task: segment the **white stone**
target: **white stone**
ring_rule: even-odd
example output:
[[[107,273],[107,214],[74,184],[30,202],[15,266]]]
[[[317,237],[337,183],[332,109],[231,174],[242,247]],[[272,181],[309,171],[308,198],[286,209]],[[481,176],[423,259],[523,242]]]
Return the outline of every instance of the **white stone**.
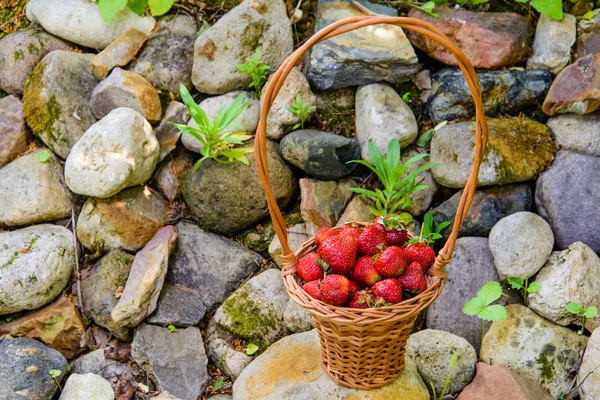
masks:
[[[587,345],[579,371],[578,370],[577,382],[579,386],[579,394],[582,400],[595,400],[600,399],[600,330],[596,330],[589,338]]]
[[[221,328],[212,320],[208,326],[206,334],[206,347],[208,356],[222,372],[234,380],[239,376],[246,367],[254,358],[234,348],[231,344],[234,337]]]
[[[561,21],[553,19],[546,14],[541,14],[539,18],[533,43],[533,56],[527,60],[527,67],[530,69],[545,69],[556,75],[569,63],[571,55],[571,48],[576,39],[576,18],[572,15],[564,13]]]
[[[115,398],[113,389],[110,382],[98,375],[90,373],[84,375],[76,374],[71,374],[68,379],[64,387],[59,400],[112,400]]]
[[[600,115],[597,113],[583,115],[573,114],[563,114],[549,119],[546,124],[552,131],[555,141],[560,148],[573,150],[598,157],[600,157],[600,136],[598,133],[600,130]]]

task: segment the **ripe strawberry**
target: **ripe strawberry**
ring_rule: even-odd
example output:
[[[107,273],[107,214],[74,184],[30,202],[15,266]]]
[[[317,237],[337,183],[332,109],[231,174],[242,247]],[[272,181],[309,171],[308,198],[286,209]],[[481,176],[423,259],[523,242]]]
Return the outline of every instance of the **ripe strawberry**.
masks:
[[[352,280],[350,280],[350,296],[351,296],[355,293],[361,290],[360,285],[356,282]]]
[[[399,247],[405,244],[408,240],[408,232],[405,228],[405,226],[398,217],[384,216],[386,217],[380,216],[374,221],[381,227],[384,227],[386,242],[387,246],[397,246]]]
[[[318,300],[322,300],[322,294],[320,285],[321,285],[322,280],[316,280],[308,282],[301,288],[306,292],[312,297]]]
[[[401,275],[409,264],[408,259],[403,248],[394,246],[390,246],[383,251],[377,258],[375,262],[375,268],[380,275],[387,278],[397,277]]]
[[[376,254],[380,251],[380,247],[385,246],[385,233],[377,226],[380,225],[375,223],[369,225],[363,229],[360,235],[358,240],[359,248],[360,253],[364,255],[372,256]]]
[[[352,308],[359,308],[364,309],[369,308],[374,306],[376,301],[375,297],[370,290],[361,290],[352,294],[348,306]]]
[[[350,294],[350,281],[345,276],[337,274],[331,274],[333,275],[328,275],[323,279],[321,283],[322,301],[328,304],[337,306],[343,304],[347,301]]]
[[[395,304],[402,300],[402,287],[397,279],[389,278],[390,279],[385,279],[376,283],[372,288],[373,293],[376,297],[378,301],[382,299],[387,303]]]
[[[365,287],[369,287],[373,285],[382,279],[381,275],[377,271],[375,266],[375,262],[371,256],[363,256],[358,259],[352,273],[352,278],[362,286]]]
[[[435,252],[428,244],[420,242],[416,242],[418,243],[411,244],[406,247],[405,252],[410,262],[416,262],[420,263],[424,273],[434,263],[435,259]]]
[[[398,280],[402,286],[403,290],[411,294],[417,294],[422,292],[427,289],[427,281],[421,264],[417,262],[412,262],[408,267],[404,274],[399,277]]]
[[[340,234],[347,234],[354,237],[357,241],[359,237],[361,232],[360,228],[357,227],[350,224],[346,224],[339,230]]]
[[[323,268],[319,264],[319,257],[317,253],[311,252],[302,257],[297,263],[296,270],[299,276],[306,282],[317,280],[323,278],[324,272]]]
[[[345,274],[351,271],[355,263],[357,254],[358,244],[355,238],[349,235],[337,234],[326,239],[319,248],[319,252],[323,260],[328,264],[330,269],[335,273],[341,274]]]
[[[335,230],[327,227],[323,227],[318,230],[315,237],[315,245],[318,247],[329,237],[339,234],[339,230]]]

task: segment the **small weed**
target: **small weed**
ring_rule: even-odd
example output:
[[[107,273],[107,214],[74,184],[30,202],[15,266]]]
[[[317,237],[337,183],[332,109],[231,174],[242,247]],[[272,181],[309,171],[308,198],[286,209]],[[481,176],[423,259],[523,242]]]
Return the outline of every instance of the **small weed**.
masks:
[[[585,330],[585,325],[586,319],[594,318],[598,315],[598,311],[596,307],[592,306],[585,308],[580,303],[576,302],[569,302],[565,308],[568,312],[576,316],[580,316],[582,320],[581,323],[581,329],[576,332],[580,335],[584,335],[583,334]]]
[[[507,312],[505,307],[501,305],[492,303],[499,299],[503,294],[501,285],[495,281],[485,283],[477,294],[477,296],[469,300],[464,306],[462,310],[464,314],[471,316],[477,316],[481,321],[482,345],[485,332],[485,321],[500,321],[507,318]]]
[[[295,102],[286,108],[290,111],[290,112],[298,117],[300,121],[296,123],[293,127],[294,130],[300,127],[303,129],[304,128],[304,124],[308,117],[312,112],[316,110],[316,106],[310,106],[302,100],[302,99],[299,93],[295,98]]]
[[[521,277],[509,277],[508,282],[513,289],[522,290],[524,301],[524,305],[527,306],[528,302],[528,294],[535,293],[539,292],[541,290],[541,286],[538,282],[533,282],[529,283],[527,277],[524,281]]]
[[[253,90],[257,97],[260,97],[262,88],[267,79],[267,72],[271,67],[261,61],[261,47],[258,47],[253,55],[245,59],[246,63],[240,64],[236,66],[239,71],[250,76],[251,78],[251,82],[248,87]]]
[[[251,343],[246,347],[245,352],[247,355],[251,355],[255,354],[258,350],[259,348],[256,344],[252,343]]]
[[[172,324],[170,324],[166,327],[168,328],[170,332],[176,332],[177,330],[177,328]]]
[[[171,8],[173,6],[174,0],[95,0],[98,6],[98,10],[102,18],[107,24],[111,22],[118,13],[126,8],[128,8],[137,14],[144,15],[147,5],[152,16],[159,16],[168,12]]]

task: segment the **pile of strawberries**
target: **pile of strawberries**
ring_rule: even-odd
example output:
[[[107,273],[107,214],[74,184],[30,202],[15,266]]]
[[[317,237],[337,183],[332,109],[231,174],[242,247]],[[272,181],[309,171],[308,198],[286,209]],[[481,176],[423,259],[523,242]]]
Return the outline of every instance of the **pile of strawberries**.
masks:
[[[299,261],[296,268],[299,276],[304,282],[303,289],[311,296],[328,304],[356,308],[364,308],[377,307],[394,304],[424,291],[428,287],[425,274],[436,258],[434,251],[430,246],[427,238],[415,237],[409,240],[408,232],[403,225],[392,217],[378,217],[375,221],[363,228],[348,224],[339,229],[323,228],[318,231],[315,240],[317,251],[306,254]]]

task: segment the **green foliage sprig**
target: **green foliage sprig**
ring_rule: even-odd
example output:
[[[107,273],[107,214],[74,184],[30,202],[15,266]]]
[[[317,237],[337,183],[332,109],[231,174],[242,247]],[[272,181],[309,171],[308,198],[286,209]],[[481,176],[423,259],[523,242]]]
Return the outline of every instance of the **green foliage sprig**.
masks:
[[[440,233],[451,224],[447,221],[442,222],[438,224],[435,230],[433,228],[433,215],[430,209],[424,216],[423,222],[419,236],[415,236],[408,242],[409,244],[420,243],[425,243],[429,245],[433,245],[434,241],[442,238],[444,236]]]
[[[106,23],[110,23],[112,21],[116,14],[126,8],[130,9],[137,14],[142,15],[145,11],[147,5],[152,16],[159,16],[168,12],[171,8],[173,6],[174,0],[97,0],[98,9],[101,17]]]
[[[526,3],[530,2],[531,6],[537,11],[542,14],[545,14],[556,20],[562,20],[563,16],[563,7],[562,0],[514,0],[517,2],[522,3]],[[413,7],[417,8],[427,13],[435,18],[439,18],[441,15],[434,10],[435,6],[449,3],[449,0],[435,0],[429,1],[420,6],[413,5]],[[491,0],[457,0],[454,2],[458,5],[464,5],[468,3],[475,6],[489,2]]]
[[[315,110],[316,110],[316,106],[310,106],[302,100],[301,95],[297,94],[295,98],[295,102],[287,107],[290,112],[298,117],[300,121],[295,124],[292,129],[296,129],[300,127],[303,129],[304,128],[304,124],[310,114]]]
[[[261,91],[262,88],[267,79],[267,71],[271,68],[261,60],[261,47],[258,47],[252,56],[245,59],[246,63],[239,64],[236,66],[239,71],[250,76],[251,80],[249,88],[253,90],[257,97],[260,97]]]
[[[542,287],[539,283],[535,282],[529,283],[527,277],[524,281],[523,278],[517,277],[509,277],[507,280],[513,289],[521,290],[523,295],[524,301],[524,305],[527,306],[528,302],[528,295],[532,293],[536,293],[540,291]]]
[[[585,325],[586,319],[594,318],[598,315],[598,311],[595,306],[591,306],[586,308],[579,303],[575,302],[569,302],[565,308],[569,313],[573,314],[582,318],[581,329],[576,332],[580,335],[583,335],[585,329]]]
[[[463,313],[470,316],[477,316],[481,321],[482,345],[485,332],[485,321],[499,321],[507,318],[507,312],[505,307],[501,305],[492,303],[498,300],[503,294],[501,285],[495,281],[485,283],[477,294],[477,296],[469,300],[464,306],[462,310]]]
[[[235,132],[221,133],[227,128],[231,126],[235,127],[234,120],[246,110],[250,103],[249,101],[244,102],[246,94],[240,94],[230,105],[223,105],[218,111],[212,123],[211,123],[203,110],[194,100],[185,86],[180,83],[180,91],[181,97],[198,127],[189,126],[182,124],[173,124],[184,134],[190,135],[201,143],[203,147],[200,151],[202,157],[195,163],[194,167],[197,168],[204,160],[211,158],[220,163],[225,164],[230,164],[238,162],[248,165],[249,163],[245,155],[254,151],[252,147],[234,147],[241,144],[252,137],[252,136],[242,132]]]
[[[451,376],[449,372],[445,379],[445,382],[439,397],[437,395],[433,383],[430,383],[431,388],[433,393],[434,400],[443,400],[448,388],[450,381]],[[453,353],[448,363],[448,366],[451,370],[455,368],[458,359],[460,355],[460,350],[456,349]]]

